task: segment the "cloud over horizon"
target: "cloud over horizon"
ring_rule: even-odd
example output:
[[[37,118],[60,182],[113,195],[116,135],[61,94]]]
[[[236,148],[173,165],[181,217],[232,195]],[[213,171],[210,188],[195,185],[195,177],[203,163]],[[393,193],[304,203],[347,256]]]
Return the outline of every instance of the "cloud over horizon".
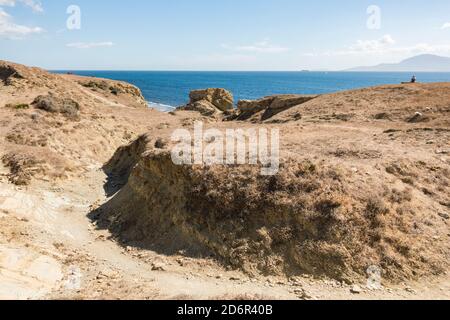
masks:
[[[70,43],[66,44],[66,47],[80,49],[87,49],[103,47],[111,47],[115,45],[113,42],[107,41],[105,42],[80,42]]]
[[[289,48],[284,47],[276,45],[272,45],[269,41],[270,40],[264,40],[250,45],[232,46],[231,46],[227,44],[222,44],[221,47],[225,49],[236,51],[244,52],[263,53],[280,53],[284,52],[289,51]]]
[[[403,46],[397,46],[397,42],[391,35],[387,34],[382,37],[383,38],[372,40],[359,40],[355,43],[342,50],[330,51],[319,53],[309,53],[304,56],[347,56],[351,55],[356,56],[376,55],[380,56],[411,55],[428,53],[433,54],[450,54],[450,44],[440,44],[418,43],[413,45]]]

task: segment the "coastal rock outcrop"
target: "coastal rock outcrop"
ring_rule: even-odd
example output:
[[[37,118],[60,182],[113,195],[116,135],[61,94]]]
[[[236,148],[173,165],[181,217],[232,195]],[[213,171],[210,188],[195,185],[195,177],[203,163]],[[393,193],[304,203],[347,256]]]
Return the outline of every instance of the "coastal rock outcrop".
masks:
[[[200,112],[203,116],[214,116],[219,114],[228,112],[233,111],[234,107],[234,99],[232,93],[224,89],[220,88],[207,88],[209,89],[195,90],[190,92],[190,99],[189,103],[185,106],[178,108],[178,110],[192,111],[196,111]]]
[[[107,97],[109,97],[119,101],[127,100],[127,105],[133,107],[143,107],[147,108],[148,105],[140,89],[133,85],[125,82],[106,79],[101,79],[89,77],[84,77],[73,75],[66,75],[64,76],[76,80],[79,84],[88,89],[96,93],[99,93]],[[136,101],[130,105],[129,101]]]

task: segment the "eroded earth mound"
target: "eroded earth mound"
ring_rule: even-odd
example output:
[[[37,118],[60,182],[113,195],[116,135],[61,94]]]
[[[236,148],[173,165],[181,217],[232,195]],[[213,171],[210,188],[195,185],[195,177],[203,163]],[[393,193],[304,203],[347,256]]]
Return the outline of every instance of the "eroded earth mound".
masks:
[[[384,285],[433,277],[426,285],[432,291],[416,292],[409,287],[408,295],[438,297],[447,291],[450,256],[450,83],[390,85],[318,96],[276,96],[238,103],[239,109],[234,110],[232,94],[222,89],[199,90],[191,94],[190,107],[169,114],[148,109],[138,88],[121,82],[68,75],[58,75],[8,62],[0,62],[0,267],[0,279],[8,290],[0,289],[0,297],[45,298],[139,298],[171,297],[186,294],[183,288],[193,288],[190,293],[196,298],[235,294],[267,294],[282,298],[311,297],[307,289],[322,297],[347,298],[351,290],[339,281],[329,286],[309,279],[309,275],[334,279],[347,283],[365,283],[368,270],[380,270]],[[280,168],[273,176],[261,176],[261,165],[174,165],[171,153],[176,142],[171,139],[175,130],[184,129],[192,132],[195,123],[203,122],[204,130],[213,129],[225,133],[229,129],[280,130]],[[360,293],[383,297],[404,298],[403,293],[375,292]],[[218,141],[205,138],[203,143],[207,146]],[[76,286],[79,273],[84,280]],[[267,288],[266,278],[273,282]]]

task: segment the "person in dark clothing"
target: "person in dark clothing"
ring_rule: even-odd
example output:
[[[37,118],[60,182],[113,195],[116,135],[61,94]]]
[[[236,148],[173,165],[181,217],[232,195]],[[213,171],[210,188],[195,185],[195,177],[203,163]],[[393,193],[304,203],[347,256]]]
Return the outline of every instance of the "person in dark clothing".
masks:
[[[411,83],[416,83],[417,81],[417,79],[415,75],[414,74],[411,80]]]

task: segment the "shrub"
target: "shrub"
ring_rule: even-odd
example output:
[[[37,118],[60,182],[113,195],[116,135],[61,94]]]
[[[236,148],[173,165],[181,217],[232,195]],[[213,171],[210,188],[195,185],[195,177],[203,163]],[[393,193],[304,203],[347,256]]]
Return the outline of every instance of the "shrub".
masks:
[[[4,107],[18,110],[22,110],[29,109],[29,105],[24,103],[19,103],[21,104],[8,104]]]
[[[68,118],[73,119],[78,118],[80,108],[79,104],[75,101],[69,98],[62,98],[56,97],[52,95],[45,96],[39,96],[34,100],[33,105],[39,109],[52,113],[59,113],[63,115]]]

